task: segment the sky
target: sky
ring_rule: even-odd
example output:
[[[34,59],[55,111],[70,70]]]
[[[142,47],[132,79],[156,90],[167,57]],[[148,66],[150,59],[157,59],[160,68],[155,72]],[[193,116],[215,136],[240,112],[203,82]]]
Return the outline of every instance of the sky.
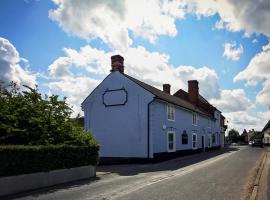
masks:
[[[25,84],[35,88],[36,84],[42,94],[56,94],[62,97],[66,96],[74,111],[73,115],[83,114],[79,105],[90,93],[110,72],[110,57],[115,54],[121,54],[125,59],[125,73],[161,89],[164,82],[172,85],[172,93],[181,88],[187,91],[187,81],[195,79],[199,81],[200,94],[220,110],[226,118],[229,129],[234,128],[241,132],[245,129],[261,130],[270,118],[270,7],[270,0],[241,0],[237,1],[229,0],[135,0],[80,0],[76,1],[68,0],[20,0],[16,1],[0,0],[0,79],[6,83],[14,81],[21,85]]]

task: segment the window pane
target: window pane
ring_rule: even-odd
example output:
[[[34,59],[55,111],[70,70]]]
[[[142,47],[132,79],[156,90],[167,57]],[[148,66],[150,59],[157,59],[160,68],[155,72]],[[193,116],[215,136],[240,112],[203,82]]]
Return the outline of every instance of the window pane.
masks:
[[[174,120],[174,106],[170,105],[167,105],[167,116],[168,114],[167,118],[171,120]]]
[[[174,149],[174,145],[173,142],[169,142],[169,148],[170,150]]]
[[[173,140],[173,134],[169,134],[169,142],[172,142]]]
[[[188,144],[188,136],[184,130],[184,133],[182,135],[182,144]]]
[[[216,142],[216,138],[214,133],[212,136],[212,143],[215,143]]]

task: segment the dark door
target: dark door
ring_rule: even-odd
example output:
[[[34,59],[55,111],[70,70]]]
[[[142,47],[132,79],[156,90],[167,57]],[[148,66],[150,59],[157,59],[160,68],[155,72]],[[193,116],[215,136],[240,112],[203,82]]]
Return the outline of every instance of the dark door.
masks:
[[[205,149],[205,142],[204,138],[206,137],[202,136],[202,141],[201,139],[202,143],[202,150],[204,153]]]

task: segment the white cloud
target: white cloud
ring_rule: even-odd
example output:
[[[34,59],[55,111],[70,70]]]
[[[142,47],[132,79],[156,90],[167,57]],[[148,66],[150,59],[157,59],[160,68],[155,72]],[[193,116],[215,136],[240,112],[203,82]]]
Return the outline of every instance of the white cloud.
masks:
[[[231,90],[222,90],[221,93],[221,97],[218,99],[212,99],[210,102],[223,112],[228,113],[237,112],[246,111],[254,107],[254,106],[250,100],[246,95],[243,89],[235,89]]]
[[[48,87],[52,90],[60,92],[65,96],[68,97],[67,102],[72,106],[73,112],[72,116],[76,116],[77,114],[81,113],[81,108],[80,106],[82,102],[89,94],[100,82],[99,80],[96,80],[92,78],[83,76],[78,76],[74,77],[62,77],[61,79],[53,81],[48,84]]]
[[[212,104],[220,110],[221,110],[226,119],[228,127],[228,131],[233,128],[237,130],[241,133],[244,129],[249,130],[254,129],[260,131],[263,127],[266,122],[270,117],[270,112],[268,111],[260,112],[256,112],[256,106],[246,95],[244,89],[234,89],[230,90],[221,90],[220,98],[211,99],[210,102]]]
[[[29,72],[28,69],[25,69],[20,66],[20,62],[21,62],[26,65],[27,68],[28,66],[28,62],[25,58],[20,58],[18,51],[16,49],[7,39],[0,37],[0,80],[5,81],[3,82],[8,83],[12,81],[16,82],[19,86],[24,84],[29,86],[34,87],[36,83],[36,75]]]
[[[203,0],[205,1],[197,0],[187,0],[186,3],[187,3],[188,11],[196,14],[199,16],[211,16],[215,14],[219,15],[221,19],[216,23],[215,27],[219,29],[225,28],[230,31],[239,31],[243,30],[247,36],[253,33],[261,33],[270,37],[270,23],[268,23],[270,19],[270,11],[269,13],[270,5],[270,0],[237,0],[239,1],[231,0]]]
[[[257,130],[261,130],[263,126],[263,124],[261,124],[260,118],[259,118],[253,114],[248,113],[250,112],[243,111],[239,111],[241,112],[237,112],[223,113],[223,114],[228,122],[228,131],[233,128],[237,130],[238,130],[241,134],[244,129],[249,130],[253,129]]]
[[[237,59],[238,61],[243,52],[243,48],[241,44],[239,47],[237,47],[236,42],[232,42],[234,43],[225,43],[224,46],[224,50],[223,57],[224,55],[227,59],[236,61]]]
[[[244,70],[239,73],[234,77],[234,81],[245,80],[247,81],[247,85],[256,85],[258,82],[264,80],[262,79],[267,79],[270,75],[270,69],[269,65],[270,57],[270,52],[269,47],[268,49],[269,43],[268,45],[264,46],[262,51],[254,56],[251,60],[248,65]]]
[[[237,112],[223,113],[223,114],[228,122],[228,130],[232,128],[233,128],[237,129],[241,134],[244,129],[249,130],[254,129],[258,131],[261,131],[270,118],[270,110],[266,111],[255,112],[243,111]]]
[[[78,114],[82,115],[81,104],[83,101],[90,93],[90,92],[102,81],[91,78],[83,76],[79,77],[70,77],[66,79],[56,80],[49,83],[48,86],[53,92],[51,93],[60,93],[67,97],[67,102],[70,106],[72,108],[73,112],[71,116],[74,117],[78,115]]]
[[[57,59],[48,67],[50,75],[53,77],[65,77],[72,76],[72,74],[70,70],[71,66],[71,59],[67,57],[60,57]]]
[[[187,90],[187,81],[190,80],[198,80],[199,82],[199,87],[200,95],[201,93],[206,99],[215,98],[219,98],[220,96],[220,89],[218,81],[218,77],[214,69],[212,69],[206,66],[200,67],[201,68],[196,68],[192,66],[178,66],[178,67],[174,69],[176,76],[176,78],[181,80],[184,82],[184,86],[181,88]]]
[[[270,90],[270,44],[263,46],[262,51],[254,56],[251,60],[248,65],[244,70],[240,72],[234,77],[234,81],[244,80],[246,81],[246,85],[256,85],[260,82],[262,81],[263,82],[262,86],[262,90],[258,93],[256,97],[256,101],[263,104],[270,105],[270,100],[269,96]]]
[[[270,118],[270,107],[268,111],[260,112],[258,112],[258,116],[262,119],[260,122],[261,125],[263,126],[267,123]]]
[[[74,49],[69,48],[65,48],[63,49],[67,57],[65,58],[70,60],[71,64],[78,68],[82,68],[87,70],[89,72],[100,75],[106,75],[110,69],[110,57],[112,54],[111,52],[107,53],[103,50],[99,50],[88,45],[85,46],[80,48],[80,50],[78,51]]]
[[[124,51],[132,44],[132,40],[130,37],[129,31],[133,33],[134,35],[148,40],[154,43],[159,35],[165,35],[174,36],[178,33],[175,24],[175,20],[184,17],[184,13],[183,9],[185,4],[180,1],[159,0],[161,1],[151,0],[146,1],[142,0],[128,0],[122,1],[112,0],[75,1],[69,0],[53,0],[57,7],[57,8],[49,11],[49,16],[52,20],[57,21],[62,28],[67,32],[90,41],[95,38],[99,38],[114,49]]]
[[[71,0],[52,0],[56,4],[56,8],[49,11],[49,17],[56,22],[67,32],[79,37],[89,40],[99,38],[114,49],[124,51],[132,44],[131,34],[138,37],[144,38],[153,43],[157,40],[158,36],[162,35],[175,36],[177,33],[175,22],[178,19],[183,19],[187,13],[194,13],[198,16],[211,16],[218,14],[221,19],[214,24],[217,29],[226,29],[230,31],[244,31],[244,36],[250,36],[252,33],[263,34],[270,37],[270,25],[268,22],[270,19],[270,11],[269,13],[270,3],[268,0],[258,0],[255,2],[252,0],[241,0],[237,1],[229,0],[161,0],[150,0],[146,1],[142,0],[122,0],[124,1],[112,0],[73,1]]]
[[[264,104],[270,106],[270,78],[266,80],[262,85],[262,90],[260,91],[259,92],[256,96],[256,102],[261,103],[259,104]]]

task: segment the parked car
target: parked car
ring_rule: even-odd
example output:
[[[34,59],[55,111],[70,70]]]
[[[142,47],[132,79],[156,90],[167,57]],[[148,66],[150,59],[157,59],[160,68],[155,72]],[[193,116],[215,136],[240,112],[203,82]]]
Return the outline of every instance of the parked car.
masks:
[[[252,143],[252,147],[257,146],[259,146],[263,148],[264,146],[262,139],[254,139]]]

